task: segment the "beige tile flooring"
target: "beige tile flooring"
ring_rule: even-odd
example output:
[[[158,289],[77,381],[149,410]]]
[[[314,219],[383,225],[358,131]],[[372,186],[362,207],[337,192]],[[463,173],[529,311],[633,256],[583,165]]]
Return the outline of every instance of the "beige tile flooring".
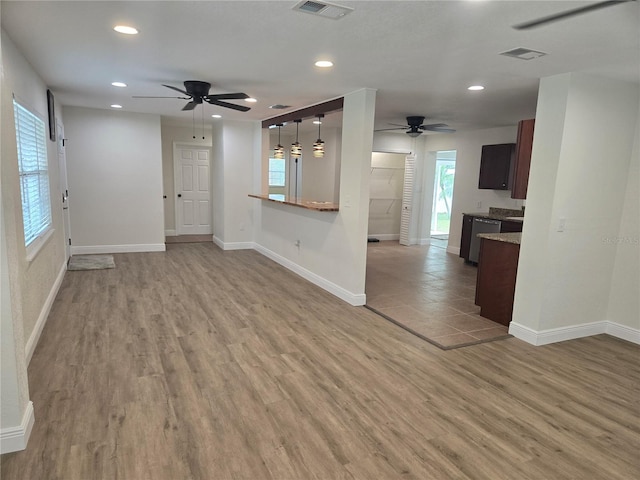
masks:
[[[474,304],[477,267],[466,264],[456,255],[447,252],[440,241],[434,241],[429,246],[402,246],[396,240],[368,244],[366,288],[367,306],[407,330],[444,349],[455,348],[508,337],[508,328],[480,316],[479,307]]]

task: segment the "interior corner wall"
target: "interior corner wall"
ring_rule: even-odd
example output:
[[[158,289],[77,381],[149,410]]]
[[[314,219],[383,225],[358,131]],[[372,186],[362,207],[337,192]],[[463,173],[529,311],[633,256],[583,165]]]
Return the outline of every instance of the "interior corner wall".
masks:
[[[175,234],[176,229],[175,220],[176,215],[175,208],[175,202],[174,163],[174,143],[193,145],[208,147],[212,147],[212,126],[208,124],[204,126],[204,140],[202,133],[202,127],[199,128],[195,136],[193,127],[181,125],[174,125],[161,119],[162,160],[163,185],[164,205],[164,228],[166,234]]]
[[[527,341],[546,342],[580,336],[589,330],[587,326],[607,321],[612,284],[621,279],[613,275],[617,257],[622,261],[634,257],[617,245],[616,239],[621,227],[625,194],[637,196],[637,187],[629,184],[627,176],[634,171],[631,161],[638,122],[638,85],[581,74],[571,73],[541,79],[539,94],[528,191],[527,212],[523,230],[511,332]],[[625,306],[615,315],[619,318],[632,313],[632,298],[626,290],[619,293]],[[633,294],[637,302],[637,288]]]
[[[640,298],[638,294],[640,290],[640,175],[640,115],[638,115],[635,140],[627,177],[624,202],[618,234],[606,239],[608,243],[616,246],[615,262],[608,304],[607,320],[621,326],[640,332]]]
[[[152,251],[164,251],[164,228],[162,154],[160,116],[154,115],[76,107],[65,107],[65,133],[68,139],[66,148],[72,235],[72,253],[108,253]]]

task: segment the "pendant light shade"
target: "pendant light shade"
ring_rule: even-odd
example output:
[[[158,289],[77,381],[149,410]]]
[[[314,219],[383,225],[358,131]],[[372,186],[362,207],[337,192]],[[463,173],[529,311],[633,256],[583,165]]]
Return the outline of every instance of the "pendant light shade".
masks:
[[[278,130],[278,143],[274,148],[274,158],[279,159],[284,159],[284,148],[281,144],[280,140],[280,136],[282,124],[277,124]]]
[[[301,157],[302,153],[302,146],[299,142],[298,140],[298,136],[299,124],[300,124],[302,120],[298,119],[293,121],[296,123],[296,140],[291,146],[291,151],[290,149],[291,156],[292,158],[297,159]]]
[[[324,158],[324,143],[321,138],[320,132],[322,120],[325,114],[318,114],[318,137],[317,141],[313,145],[313,153],[314,157],[319,158]]]

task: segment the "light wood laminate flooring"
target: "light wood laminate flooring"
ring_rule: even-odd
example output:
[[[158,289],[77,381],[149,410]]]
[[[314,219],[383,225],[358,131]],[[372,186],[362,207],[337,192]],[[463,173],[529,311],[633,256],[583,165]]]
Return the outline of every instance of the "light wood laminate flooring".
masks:
[[[475,305],[475,296],[477,267],[467,264],[459,256],[445,252],[446,240],[432,239],[432,245],[421,245],[404,246],[395,241],[386,241],[368,244],[366,287],[367,306],[408,331],[444,349],[450,349],[509,337],[507,327],[480,316],[480,308]]]
[[[210,243],[168,245],[166,252],[115,255],[116,269],[67,273],[27,372],[36,420],[27,450],[1,456],[2,480],[89,479],[161,480],[196,479],[298,480],[313,479],[590,479],[623,480],[640,477],[639,441],[640,371],[638,346],[604,335],[536,348],[513,338],[444,352],[362,307],[351,307],[253,251],[223,252]]]

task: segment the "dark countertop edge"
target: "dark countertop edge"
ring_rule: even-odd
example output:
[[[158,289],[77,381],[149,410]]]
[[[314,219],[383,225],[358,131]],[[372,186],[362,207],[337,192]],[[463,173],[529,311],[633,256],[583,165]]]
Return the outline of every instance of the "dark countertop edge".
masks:
[[[481,213],[462,213],[465,215],[474,217],[491,219],[505,221],[524,222],[524,215],[521,219],[513,218],[514,216],[509,215],[505,216],[496,214],[492,214],[485,212]]]
[[[489,240],[519,245],[521,244],[521,240],[522,232],[506,232],[504,233],[482,233],[477,235],[479,238]]]

